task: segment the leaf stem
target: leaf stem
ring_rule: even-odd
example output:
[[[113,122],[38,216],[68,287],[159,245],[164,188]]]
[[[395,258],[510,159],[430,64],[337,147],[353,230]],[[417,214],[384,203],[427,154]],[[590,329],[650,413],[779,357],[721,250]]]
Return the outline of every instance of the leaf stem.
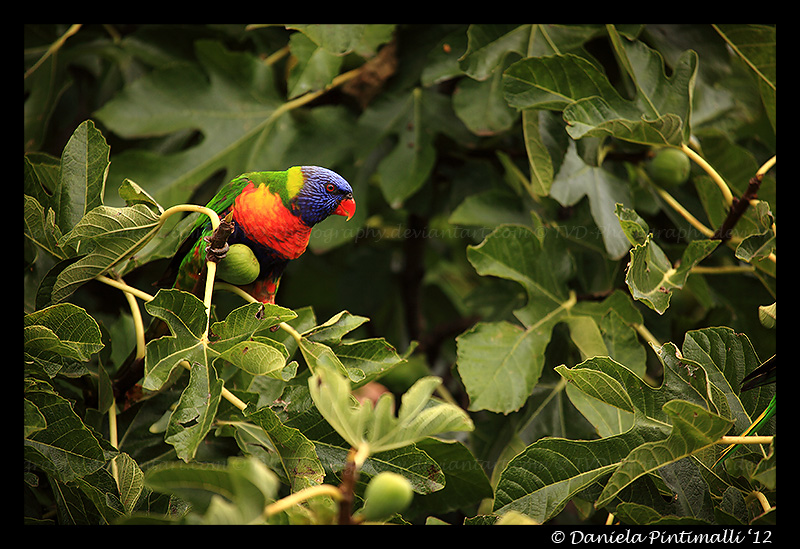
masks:
[[[187,211],[190,212],[198,212],[207,215],[211,220],[212,226],[212,230],[217,230],[220,224],[220,219],[217,213],[213,209],[203,206],[188,204],[181,204],[169,208],[162,213],[159,220],[159,227],[163,225],[167,218],[174,213]],[[206,311],[208,320],[208,324],[207,328],[210,327],[211,305],[211,299],[213,291],[216,268],[216,264],[211,261],[207,261],[207,269],[206,286],[204,296],[204,304]]]
[[[770,444],[773,440],[773,436],[724,436],[716,442],[719,444]]]
[[[211,304],[217,265],[214,261],[207,261],[206,264],[207,271],[206,278],[206,286],[204,296],[204,305],[207,316],[207,326],[206,333],[210,327],[211,313]]]
[[[713,275],[718,274],[727,274],[750,273],[755,272],[755,267],[751,265],[728,265],[726,266],[696,266],[691,269],[691,273],[696,274],[709,274]]]
[[[113,447],[118,449],[117,417],[117,412],[115,400],[113,398],[108,412],[109,416],[109,442]],[[119,473],[116,461],[116,455],[115,458],[111,460],[111,473],[119,490]]]
[[[368,443],[362,442],[353,456],[353,462],[356,468],[359,469],[370,455],[370,447]]]
[[[222,290],[231,292],[236,294],[241,297],[245,300],[249,302],[256,302],[257,300],[252,296],[237,286],[221,281],[216,281],[214,285],[214,290]]]
[[[776,155],[774,155],[762,165],[756,173],[756,176],[760,181],[766,173],[775,165],[776,161]],[[776,262],[776,256],[774,253],[770,253],[768,257],[771,261]],[[776,235],[776,225],[774,222],[772,225],[772,230]]]
[[[776,161],[776,155],[774,155],[762,165],[756,173],[756,176],[761,177],[775,165]]]
[[[642,324],[637,323],[632,325],[632,326],[649,344],[655,348],[660,348],[662,345],[658,339]]]
[[[285,112],[292,110],[310,102],[319,97],[328,91],[359,75],[363,71],[364,65],[334,77],[329,85],[321,89],[308,93],[282,104],[273,111],[265,122],[268,123],[281,115]]]
[[[123,294],[128,303],[134,323],[136,342],[136,358],[139,359],[145,357],[145,348],[146,344],[144,336],[144,327],[140,309],[134,295],[128,291],[123,291]]]
[[[703,224],[698,220],[676,200],[664,190],[660,188],[656,188],[657,192],[665,202],[683,217],[695,228],[705,236],[711,238],[714,234],[714,232]]]
[[[443,382],[437,386],[435,390],[436,394],[446,402],[455,406],[460,407],[459,403],[455,399],[449,390],[445,386]]]
[[[95,279],[110,286],[117,288],[126,293],[130,294],[143,300],[144,301],[148,302],[153,300],[153,296],[126,284],[121,281],[115,280],[104,275],[98,275]]]
[[[680,149],[703,169],[711,178],[716,183],[723,195],[724,200],[729,207],[733,204],[734,198],[731,190],[716,170],[711,166],[699,155],[685,144],[683,144]]]
[[[302,339],[302,335],[296,330],[291,326],[285,322],[281,322],[279,325],[283,330],[290,334],[295,341],[300,344]]]
[[[61,48],[68,38],[76,33],[81,28],[82,24],[72,24],[65,33],[54,42],[50,46],[42,57],[30,68],[24,74],[24,79],[26,79],[42,65],[46,59],[57,52]]]
[[[522,432],[529,427],[532,423],[538,419],[541,420],[541,415],[553,398],[564,392],[567,386],[567,380],[562,377],[558,382],[549,392],[542,402],[538,406],[530,415],[529,419],[519,428],[517,432]]]
[[[223,386],[221,392],[222,396],[238,409],[242,411],[246,408],[247,404],[234,395],[227,389]]]
[[[759,502],[762,508],[765,513],[773,509],[765,495],[759,491],[753,491],[752,494]]]
[[[290,53],[290,49],[288,45],[286,45],[270,55],[263,60],[263,64],[270,66],[276,63],[276,62]]]
[[[662,346],[661,342],[642,324],[637,324],[632,325],[639,335],[648,342],[652,350],[658,355],[658,351]],[[658,386],[658,382],[645,372],[644,379],[648,384],[654,387]]]
[[[180,212],[196,212],[204,214],[210,217],[214,230],[219,226],[220,220],[218,215],[214,210],[204,206],[189,204],[178,204],[180,205],[173,206],[165,210],[161,215],[159,221],[159,225],[163,225],[167,218],[171,215]]]
[[[246,408],[247,404],[245,403],[233,394],[227,389],[223,385],[221,391],[222,397],[229,401],[233,405],[237,408],[242,411]],[[192,366],[187,360],[183,360],[180,364],[187,370],[191,370]]]
[[[327,484],[320,484],[322,485],[310,486],[283,498],[265,507],[265,508],[259,520],[263,520],[311,498],[326,495],[331,497],[337,501],[341,501],[343,497],[341,490],[335,486]]]
[[[220,221],[219,217],[215,211],[204,206],[193,205],[189,204],[181,204],[169,208],[162,213],[158,222],[158,230],[165,223],[167,218],[171,215],[180,212],[197,212],[210,216],[213,228],[216,229],[219,225]],[[97,275],[96,280],[138,297],[144,301],[151,301],[153,296],[126,284],[120,280],[115,280],[104,275]]]

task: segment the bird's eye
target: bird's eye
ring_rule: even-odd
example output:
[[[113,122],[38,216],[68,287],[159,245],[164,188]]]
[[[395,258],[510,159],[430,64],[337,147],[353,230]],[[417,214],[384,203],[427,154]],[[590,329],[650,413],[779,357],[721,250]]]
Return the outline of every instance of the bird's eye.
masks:
[[[331,193],[334,192],[335,188],[335,185],[332,183],[328,183],[326,186],[326,188],[327,192]]]

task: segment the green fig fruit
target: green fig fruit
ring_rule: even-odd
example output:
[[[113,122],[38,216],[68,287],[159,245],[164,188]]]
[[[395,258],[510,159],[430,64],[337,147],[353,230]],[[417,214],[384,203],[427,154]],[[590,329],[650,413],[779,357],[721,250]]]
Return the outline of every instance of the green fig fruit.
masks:
[[[648,174],[654,182],[665,187],[672,187],[680,185],[684,183],[688,180],[690,172],[691,164],[689,157],[682,151],[678,149],[670,147],[665,147],[658,150],[653,157],[646,164],[646,170]]]
[[[358,514],[365,520],[372,521],[385,520],[408,507],[413,497],[413,492],[410,482],[401,475],[390,472],[381,472],[372,478],[365,491],[365,502]]]
[[[254,281],[260,272],[260,265],[252,250],[246,244],[234,244],[230,246],[226,256],[217,264],[217,276],[222,280],[235,285],[243,285],[248,284]]]

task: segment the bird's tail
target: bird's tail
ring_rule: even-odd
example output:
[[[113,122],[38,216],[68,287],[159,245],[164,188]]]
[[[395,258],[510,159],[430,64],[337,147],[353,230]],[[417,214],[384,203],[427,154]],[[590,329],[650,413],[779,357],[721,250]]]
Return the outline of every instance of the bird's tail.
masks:
[[[757,432],[776,413],[776,395],[773,396],[769,404],[765,409],[740,436],[749,436]],[[742,444],[732,444],[725,449],[717,460],[712,468],[723,461],[733,453]]]

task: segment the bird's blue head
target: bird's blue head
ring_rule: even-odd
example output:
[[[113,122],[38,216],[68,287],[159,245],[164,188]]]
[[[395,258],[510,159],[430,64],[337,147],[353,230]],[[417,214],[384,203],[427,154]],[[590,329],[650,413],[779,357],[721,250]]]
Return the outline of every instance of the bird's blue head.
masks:
[[[333,214],[345,216],[348,220],[353,216],[356,207],[351,186],[343,177],[329,169],[315,166],[304,166],[299,167],[303,177],[303,184],[294,199],[298,214],[308,226],[312,226]],[[298,168],[290,168],[294,170]]]

